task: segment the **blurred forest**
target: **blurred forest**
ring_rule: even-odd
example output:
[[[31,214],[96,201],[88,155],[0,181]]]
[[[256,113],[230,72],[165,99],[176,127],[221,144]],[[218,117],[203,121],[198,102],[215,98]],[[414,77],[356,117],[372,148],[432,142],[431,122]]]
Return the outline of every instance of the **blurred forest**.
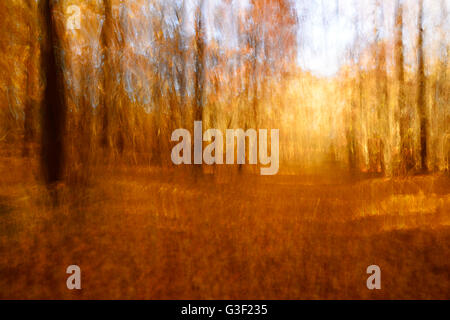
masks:
[[[100,272],[119,271],[124,279],[111,282],[114,289],[107,294],[92,288],[84,297],[229,298],[369,298],[368,293],[355,288],[356,275],[341,277],[344,289],[326,275],[346,270],[352,265],[365,263],[366,250],[375,250],[390,272],[409,277],[374,298],[449,298],[449,242],[450,200],[448,175],[450,164],[449,0],[244,0],[9,0],[0,2],[0,181],[0,291],[0,297],[73,297],[51,281],[60,276],[50,262],[94,261],[93,251],[104,258],[87,268],[91,283],[107,284]],[[170,161],[172,131],[180,127],[192,131],[194,120],[203,120],[203,128],[280,129],[280,175],[269,180],[260,177],[255,165],[218,166],[198,165],[177,167]],[[339,59],[338,71],[326,76],[308,68],[308,52],[314,52],[310,25],[313,17],[323,30],[331,30],[332,21],[347,21],[352,31]],[[120,268],[103,256],[115,248],[120,259],[133,262]],[[153,275],[142,273],[143,260],[152,252]],[[131,285],[146,280],[155,284],[149,292]],[[44,266],[33,275],[23,269],[40,261]],[[261,280],[278,273],[282,267],[281,280],[261,284]],[[224,245],[221,260],[212,259],[213,252]],[[278,257],[291,257],[291,264],[277,265]],[[219,271],[234,280],[233,285],[220,280]],[[211,256],[212,261],[202,259],[200,251]],[[370,243],[378,234],[379,248]],[[296,275],[297,266],[309,275]],[[413,251],[401,249],[409,241]],[[395,254],[403,265],[389,259]],[[177,274],[182,278],[178,285],[173,282]],[[254,232],[242,234],[241,227]],[[423,294],[409,288],[421,287]]]
[[[353,169],[391,175],[428,171],[448,170],[450,146],[449,134],[448,27],[446,1],[378,1],[355,2],[352,20],[356,31],[338,73],[332,77],[318,77],[299,67],[298,60],[303,44],[302,30],[308,14],[308,4],[301,6],[291,1],[250,1],[243,3],[228,1],[49,1],[28,1],[2,2],[2,73],[0,85],[1,103],[1,142],[18,147],[22,142],[23,154],[43,152],[43,169],[59,171],[47,174],[49,180],[69,179],[89,171],[90,164],[99,159],[167,167],[170,162],[170,133],[177,128],[193,128],[193,120],[202,120],[205,128],[279,128],[281,132],[281,162],[308,166],[329,158]],[[440,21],[426,24],[431,40],[424,36],[424,8],[425,4],[440,11]],[[67,28],[78,17],[80,28]],[[336,14],[340,14],[338,0]]]

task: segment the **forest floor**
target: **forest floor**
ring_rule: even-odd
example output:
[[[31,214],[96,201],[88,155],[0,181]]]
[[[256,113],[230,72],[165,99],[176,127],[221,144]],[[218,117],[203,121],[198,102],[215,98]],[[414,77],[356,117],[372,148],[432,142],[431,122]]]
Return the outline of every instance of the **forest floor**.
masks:
[[[35,162],[21,159],[16,155],[0,154],[0,299],[137,299],[431,299],[450,299],[450,178],[445,175],[424,175],[400,179],[351,177],[344,174],[292,173],[266,177],[244,173],[240,174],[205,175],[195,178],[184,170],[162,170],[140,167],[114,167],[97,169],[88,188],[58,186],[59,204],[53,207],[45,189],[36,178],[37,166]],[[80,266],[82,274],[82,291],[66,289],[66,267],[74,264]],[[366,267],[375,264],[381,267],[381,290],[368,290]]]

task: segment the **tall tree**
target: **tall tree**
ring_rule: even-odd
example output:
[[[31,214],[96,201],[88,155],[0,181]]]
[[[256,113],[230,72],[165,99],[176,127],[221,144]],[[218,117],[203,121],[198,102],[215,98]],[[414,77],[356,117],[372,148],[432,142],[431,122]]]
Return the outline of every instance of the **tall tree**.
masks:
[[[203,121],[204,103],[206,68],[206,28],[203,10],[204,10],[204,0],[200,0],[197,4],[195,13],[194,22],[194,97],[194,121]],[[203,145],[199,146],[198,145],[193,147],[194,158],[200,158],[203,149]],[[201,172],[201,165],[194,165],[194,173],[197,174]]]
[[[418,59],[417,82],[417,104],[420,123],[420,144],[421,166],[421,170],[427,171],[427,160],[428,152],[427,148],[428,130],[428,119],[427,115],[426,94],[426,81],[424,69],[425,65],[424,58],[424,47],[423,24],[423,0],[419,0],[419,9],[417,26],[418,28],[418,38],[417,42],[418,48]]]
[[[376,171],[381,170],[383,173],[385,170],[385,163],[383,147],[384,145],[382,137],[389,134],[389,121],[390,115],[388,107],[388,78],[386,60],[386,46],[380,35],[383,26],[379,23],[384,21],[384,11],[382,2],[378,0],[376,2],[374,18],[375,18],[374,26],[375,40],[375,59],[376,67],[375,65],[376,97],[376,122],[375,129],[377,133],[376,138],[373,142],[376,146],[376,158],[374,162]],[[379,14],[381,18],[377,18]]]
[[[179,100],[178,104],[179,108],[180,123],[177,123],[179,126],[183,120],[186,113],[185,107],[186,105],[187,85],[186,72],[186,51],[185,38],[183,30],[184,18],[184,3],[183,1],[179,4],[175,4],[174,9],[176,21],[174,29],[174,39],[175,43],[174,47],[174,55],[176,75],[175,76],[179,89]]]
[[[363,82],[363,78],[361,62],[362,59],[361,46],[362,39],[361,34],[361,16],[360,7],[357,6],[357,2],[355,2],[355,7],[359,8],[355,13],[353,22],[355,26],[356,32],[354,48],[351,52],[351,57],[356,69],[357,74],[354,80],[351,80],[355,82],[351,89],[350,110],[350,127],[347,133],[347,149],[349,166],[350,170],[355,170],[359,164],[360,152],[360,148],[358,142],[358,135],[362,130]]]
[[[406,172],[413,168],[414,164],[412,152],[412,143],[410,133],[408,129],[410,124],[409,113],[406,102],[405,87],[404,55],[403,32],[404,25],[403,20],[403,0],[397,0],[395,11],[395,53],[396,77],[398,88],[398,92],[396,116],[399,122],[400,148],[400,170]]]
[[[27,25],[29,33],[29,37],[28,41],[29,45],[29,52],[27,64],[27,77],[26,88],[27,98],[25,102],[24,113],[24,136],[23,155],[28,157],[29,153],[30,143],[35,139],[35,122],[34,115],[37,104],[36,93],[36,83],[38,83],[38,73],[37,60],[36,56],[39,51],[38,30],[39,30],[37,21],[36,8],[36,1],[32,0],[27,0],[26,4],[28,10],[29,16],[27,16]]]
[[[204,1],[200,0],[196,8],[195,14],[194,29],[195,33],[194,38],[194,85],[194,120],[201,121],[203,118],[203,102],[204,96],[205,74],[205,63],[206,41],[205,23],[203,11],[203,7]]]
[[[46,85],[42,110],[42,134],[41,165],[45,180],[48,185],[59,181],[63,179],[64,163],[64,139],[66,123],[66,105],[63,93],[63,82],[62,71],[59,67],[57,61],[57,38],[56,29],[53,17],[53,1],[49,0],[40,1],[39,7],[44,17],[44,33],[47,39],[48,44],[47,51],[44,56],[43,61],[45,72]]]
[[[450,170],[450,134],[448,134],[448,130],[450,122],[450,108],[448,107],[450,103],[450,83],[448,75],[449,67],[450,44],[447,40],[447,36],[448,32],[446,26],[448,23],[448,9],[445,0],[441,0],[441,16],[439,26],[440,31],[439,58],[439,62],[434,87],[434,97],[432,107],[434,108],[430,114],[430,118],[433,119],[434,127],[434,133],[433,150],[441,149],[442,153],[438,151],[435,167],[438,168],[441,166]]]
[[[111,98],[109,93],[113,90],[111,72],[112,74],[112,70],[111,52],[112,48],[110,39],[114,34],[112,15],[111,0],[103,0],[104,14],[104,20],[101,32],[101,46],[103,53],[103,92],[100,109],[101,123],[101,145],[106,149],[110,148],[109,134],[111,102]]]

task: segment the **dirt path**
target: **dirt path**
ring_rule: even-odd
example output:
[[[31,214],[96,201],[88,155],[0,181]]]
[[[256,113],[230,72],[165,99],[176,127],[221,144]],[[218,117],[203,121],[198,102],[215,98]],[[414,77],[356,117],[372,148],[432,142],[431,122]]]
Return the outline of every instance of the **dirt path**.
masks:
[[[449,298],[450,277],[450,199],[448,178],[443,176],[424,176],[399,180],[381,179],[346,181],[341,178],[329,180],[305,175],[278,176],[269,178],[249,175],[236,176],[223,183],[209,176],[194,182],[190,175],[143,169],[118,170],[96,175],[91,187],[72,189],[62,186],[60,190],[61,204],[56,207],[49,206],[43,186],[13,175],[0,184],[0,298],[79,298],[214,299],[243,298],[255,299],[364,298]],[[80,265],[82,272],[82,290],[78,292],[67,291],[65,267],[72,264]],[[372,292],[366,288],[366,267],[373,264],[379,265],[382,272],[382,290]]]

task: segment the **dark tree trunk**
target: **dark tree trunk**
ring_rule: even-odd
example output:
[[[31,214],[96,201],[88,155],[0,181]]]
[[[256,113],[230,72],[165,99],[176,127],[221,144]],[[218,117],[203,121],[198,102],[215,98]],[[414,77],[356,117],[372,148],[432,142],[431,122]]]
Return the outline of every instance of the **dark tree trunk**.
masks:
[[[427,171],[427,143],[428,127],[426,109],[426,82],[424,70],[424,63],[423,32],[423,0],[419,0],[419,4],[418,27],[418,69],[417,80],[418,84],[417,95],[417,103],[418,111],[420,122],[420,137],[421,171]]]
[[[110,0],[103,0],[105,21],[102,27],[101,38],[101,44],[103,52],[103,90],[102,103],[100,108],[101,126],[101,146],[108,150],[110,146],[109,137],[109,128],[111,104],[111,100],[107,94],[111,94],[112,90],[111,82],[112,80],[110,75],[112,71],[111,69],[110,46],[109,38],[113,32],[112,17],[112,11]]]
[[[51,0],[41,1],[41,9],[44,16],[44,33],[47,38],[48,43],[48,47],[43,59],[46,81],[45,94],[42,109],[42,138],[41,161],[42,169],[46,183],[51,184],[59,181],[63,179],[64,160],[64,139],[66,119],[66,108],[63,93],[62,72],[57,65],[55,42],[56,38],[55,26],[53,20]]]
[[[203,115],[203,101],[204,79],[204,74],[205,36],[205,29],[203,16],[202,9],[203,1],[201,1],[201,4],[197,7],[195,19],[195,58],[194,92],[194,104],[195,108],[194,115],[194,120],[198,121],[202,121]]]
[[[395,55],[397,76],[397,80],[399,88],[398,97],[398,101],[397,118],[399,122],[400,132],[400,172],[401,170],[404,174],[414,167],[413,153],[412,148],[412,141],[409,130],[410,126],[410,122],[409,111],[406,104],[404,72],[404,56],[403,33],[403,5],[401,0],[397,0],[395,16]]]

